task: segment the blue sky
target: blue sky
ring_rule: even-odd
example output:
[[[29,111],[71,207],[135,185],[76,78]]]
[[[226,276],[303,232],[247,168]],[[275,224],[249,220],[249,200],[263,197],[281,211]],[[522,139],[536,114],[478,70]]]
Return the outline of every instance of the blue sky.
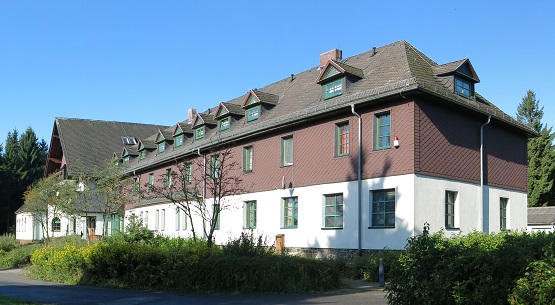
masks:
[[[195,108],[201,111],[246,93],[250,88],[258,88],[316,66],[320,54],[334,48],[342,49],[344,58],[400,40],[405,40],[440,64],[468,57],[481,80],[476,90],[507,113],[515,117],[517,107],[528,89],[534,90],[545,112],[543,122],[549,126],[555,125],[554,61],[555,37],[555,1],[248,1],[106,1],[45,1],[0,1],[0,143],[4,142],[8,132],[16,128],[22,133],[30,125],[40,137],[49,142],[55,117],[65,117],[172,125],[185,119],[189,108]]]

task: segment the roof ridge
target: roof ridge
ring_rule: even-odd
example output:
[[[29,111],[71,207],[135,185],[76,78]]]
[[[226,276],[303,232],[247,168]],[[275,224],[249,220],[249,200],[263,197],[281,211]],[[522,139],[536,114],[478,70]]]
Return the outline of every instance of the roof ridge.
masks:
[[[156,126],[167,127],[166,125],[147,123],[128,122],[122,121],[111,121],[107,120],[89,119],[75,118],[59,117],[55,117],[55,120],[65,120],[84,121],[92,122],[105,123],[117,123],[122,124],[141,125],[145,125]]]

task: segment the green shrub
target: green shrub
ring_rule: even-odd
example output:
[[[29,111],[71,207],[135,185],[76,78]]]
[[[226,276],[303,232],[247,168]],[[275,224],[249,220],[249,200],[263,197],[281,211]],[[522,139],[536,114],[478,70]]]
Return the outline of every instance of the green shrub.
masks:
[[[246,256],[257,257],[261,257],[275,254],[275,249],[271,241],[269,241],[267,236],[255,236],[252,230],[248,232],[241,232],[241,235],[239,237],[232,239],[230,238],[226,244],[222,246],[223,255]]]
[[[0,250],[3,252],[8,252],[18,247],[19,245],[16,239],[14,234],[2,234],[4,235],[0,235]]]
[[[555,235],[549,234],[535,234],[531,235],[519,232],[513,233],[503,232],[489,235],[479,232],[474,232],[467,235],[460,235],[449,238],[444,237],[443,232],[429,233],[429,227],[425,226],[423,234],[410,239],[405,251],[393,265],[389,277],[390,283],[387,288],[387,297],[391,305],[418,304],[507,304],[508,293],[517,279],[523,276],[527,265],[533,261],[554,253]]]
[[[508,299],[511,305],[544,305],[555,304],[555,266],[552,259],[549,261],[536,261],[531,263],[528,267],[524,277],[520,278],[511,292]]]
[[[31,254],[38,248],[41,246],[37,244],[29,244],[27,245],[22,245],[18,246],[7,252],[0,251],[0,268],[8,268],[21,267],[26,265],[30,263]]]
[[[42,247],[33,252],[31,259],[32,267],[30,270],[33,277],[44,280],[74,284],[80,283],[84,272],[84,263],[85,263],[83,254],[84,248],[80,248],[71,245],[67,245],[62,247],[54,247],[48,246]]]

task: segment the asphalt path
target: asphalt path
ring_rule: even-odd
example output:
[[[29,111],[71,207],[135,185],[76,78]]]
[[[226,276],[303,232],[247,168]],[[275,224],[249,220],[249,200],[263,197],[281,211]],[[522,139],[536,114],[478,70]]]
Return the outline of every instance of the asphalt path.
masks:
[[[350,287],[328,293],[300,294],[235,294],[213,293],[193,293],[181,294],[169,292],[148,291],[124,289],[102,288],[86,286],[62,284],[36,280],[26,277],[24,269],[5,269],[0,271],[0,295],[35,302],[52,304],[91,305],[132,305],[141,304],[152,305],[156,304],[219,305],[252,305],[309,304],[347,304],[360,305],[364,304],[387,305],[383,290],[373,285],[362,282],[351,282]]]

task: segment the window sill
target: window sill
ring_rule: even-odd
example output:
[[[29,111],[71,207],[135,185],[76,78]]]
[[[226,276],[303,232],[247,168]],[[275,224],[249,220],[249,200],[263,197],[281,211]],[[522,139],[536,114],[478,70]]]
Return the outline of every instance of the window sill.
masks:
[[[342,227],[322,227],[321,230],[341,230],[344,228]]]
[[[299,228],[296,226],[294,227],[283,227],[280,229],[295,229]]]
[[[243,171],[243,174],[250,174],[254,171],[250,170],[246,170],[248,171]]]
[[[369,227],[367,228],[369,229],[395,229],[395,226],[371,226]]]
[[[281,166],[282,168],[289,167],[293,166],[293,163],[289,164],[282,164]]]
[[[460,228],[456,227],[451,227],[453,228],[445,228],[446,231],[460,231]]]

